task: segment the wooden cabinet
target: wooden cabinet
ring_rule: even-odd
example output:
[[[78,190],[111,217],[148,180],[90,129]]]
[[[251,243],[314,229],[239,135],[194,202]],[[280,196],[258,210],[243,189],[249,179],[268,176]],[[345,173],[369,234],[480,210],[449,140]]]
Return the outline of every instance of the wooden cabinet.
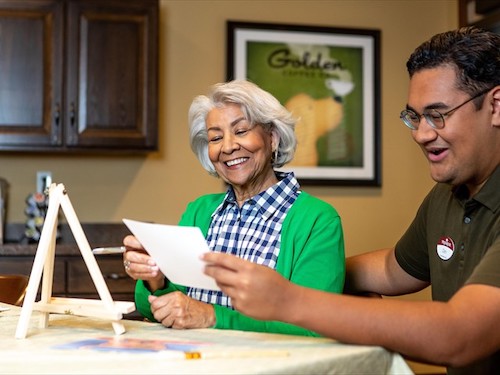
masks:
[[[92,299],[99,299],[97,291],[81,253],[68,224],[62,223],[59,228],[61,236],[56,245],[54,264],[54,275],[52,295],[58,297],[68,297]],[[38,244],[25,244],[19,242],[24,229],[24,223],[7,223],[6,228],[6,243],[0,245],[0,274],[20,274],[30,276]],[[124,269],[122,254],[95,255],[99,268],[110,292],[115,301],[134,301],[135,281],[127,275]],[[115,246],[121,243],[124,237],[130,233],[127,227],[120,223],[81,223],[82,227],[91,247]],[[137,311],[127,315],[127,318],[142,319]]]
[[[80,254],[72,256],[56,256],[54,264],[54,277],[52,295],[56,297],[67,297],[91,299],[99,299],[98,293],[89,273],[87,267]],[[95,257],[108,288],[112,296],[115,301],[134,301],[135,281],[126,274],[123,267],[123,259],[121,255],[104,255]],[[0,256],[0,274],[21,274],[29,276],[33,267],[34,255],[28,256]],[[137,311],[126,315],[127,318],[136,319],[141,319],[140,315]]]
[[[3,257],[0,257],[0,274],[16,274],[30,276],[34,260],[34,256],[21,256]],[[52,292],[54,296],[67,296],[66,291],[66,286],[65,281],[66,277],[65,270],[65,262],[59,258],[55,260],[54,267],[54,279]]]
[[[135,281],[128,276],[125,271],[123,265],[123,259],[121,255],[103,255],[101,256],[96,256],[98,264],[110,292],[115,300],[134,301]],[[66,271],[67,279],[65,295],[75,297],[84,297],[90,295],[97,299],[97,291],[90,276],[88,269],[83,259],[75,259],[66,263]]]
[[[17,0],[13,1],[0,1],[0,99],[0,151],[70,152],[150,151],[157,149],[158,11],[158,0]]]
[[[459,26],[467,26],[472,25],[492,31],[496,33],[500,33],[500,2],[497,0],[459,0]]]

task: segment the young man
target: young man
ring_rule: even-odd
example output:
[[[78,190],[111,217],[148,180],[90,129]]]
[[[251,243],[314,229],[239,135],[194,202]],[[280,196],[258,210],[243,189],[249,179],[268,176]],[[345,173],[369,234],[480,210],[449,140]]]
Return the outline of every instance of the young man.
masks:
[[[492,374],[500,369],[500,89],[500,35],[473,28],[464,29],[438,34],[417,48],[407,63],[410,79],[408,105],[401,113],[401,118],[428,160],[432,178],[437,182],[423,202],[414,220],[395,247],[352,257],[347,260],[346,292],[350,294],[374,293],[393,296],[415,292],[432,284],[433,301],[409,301],[330,294],[301,287],[287,281],[271,270],[225,254],[208,254],[203,258],[208,262],[206,273],[214,277],[225,293],[231,297],[235,308],[255,318],[286,321],[347,343],[380,345],[414,359],[448,366],[449,374]]]

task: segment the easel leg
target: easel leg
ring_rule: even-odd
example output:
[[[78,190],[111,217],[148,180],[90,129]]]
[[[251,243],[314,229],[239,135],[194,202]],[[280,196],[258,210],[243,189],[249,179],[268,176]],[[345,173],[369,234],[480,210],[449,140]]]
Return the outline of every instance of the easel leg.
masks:
[[[61,206],[66,218],[83,257],[101,300],[107,310],[112,311],[114,310],[114,303],[108,288],[103,277],[93,253],[72,205],[68,195],[66,193],[61,199]],[[112,323],[115,334],[119,335],[125,332],[124,325],[117,321],[113,321]]]
[[[50,241],[49,246],[46,257],[45,262],[43,273],[42,286],[41,293],[41,297],[40,301],[45,303],[49,303],[52,296],[52,290],[54,277],[55,257],[55,251],[57,228],[57,214],[54,223],[50,222],[52,235]],[[39,326],[41,328],[47,328],[48,324],[49,316],[49,312],[42,312],[40,317]]]
[[[28,285],[26,294],[17,327],[15,337],[19,339],[26,337],[27,332],[36,297],[40,283],[43,268],[46,261],[49,250],[52,246],[50,242],[56,238],[52,234],[56,226],[63,186],[53,184],[49,190],[50,198],[47,213],[41,235]],[[45,294],[52,290],[45,288]],[[49,319],[47,315],[46,320]]]

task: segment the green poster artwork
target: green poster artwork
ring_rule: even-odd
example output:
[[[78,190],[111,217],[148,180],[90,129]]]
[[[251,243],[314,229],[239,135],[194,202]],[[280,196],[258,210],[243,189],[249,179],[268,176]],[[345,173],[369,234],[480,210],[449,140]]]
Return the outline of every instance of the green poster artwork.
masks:
[[[363,167],[363,107],[363,52],[361,47],[350,47],[278,42],[246,41],[246,78],[273,94],[297,119],[296,132],[298,143],[296,154],[289,166],[312,167],[318,166],[333,167]]]

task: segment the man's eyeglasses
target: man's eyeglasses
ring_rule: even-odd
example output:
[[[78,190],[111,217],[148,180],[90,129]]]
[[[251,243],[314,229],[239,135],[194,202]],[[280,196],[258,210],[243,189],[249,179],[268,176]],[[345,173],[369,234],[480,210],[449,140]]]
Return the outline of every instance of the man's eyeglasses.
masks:
[[[400,117],[406,126],[412,130],[417,130],[419,126],[422,117],[424,117],[429,125],[433,128],[438,129],[444,128],[445,124],[445,117],[451,115],[455,111],[469,102],[485,94],[492,89],[489,88],[480,92],[459,105],[448,111],[444,113],[441,113],[435,109],[431,109],[425,112],[421,115],[412,110],[408,109],[401,111]]]

